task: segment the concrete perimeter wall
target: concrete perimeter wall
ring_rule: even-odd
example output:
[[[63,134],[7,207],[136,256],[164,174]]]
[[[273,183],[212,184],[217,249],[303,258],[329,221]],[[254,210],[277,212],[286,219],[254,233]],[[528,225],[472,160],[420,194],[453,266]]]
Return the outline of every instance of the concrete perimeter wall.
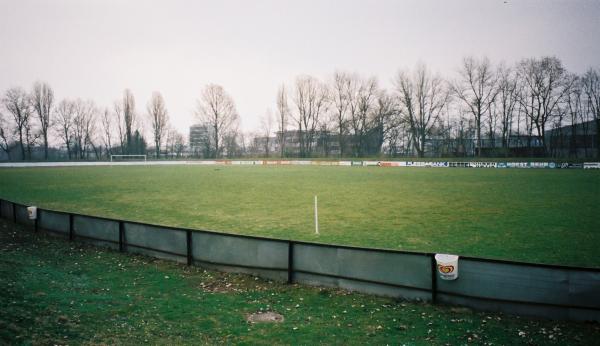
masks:
[[[495,311],[557,319],[600,321],[600,269],[533,264],[465,257],[459,258],[459,279],[452,281],[441,280],[437,272],[433,253],[418,253],[301,242],[169,227],[48,210],[38,208],[38,220],[28,220],[26,206],[0,199],[0,217],[26,225],[36,231],[43,230],[71,239],[126,252],[140,254],[218,270],[253,274],[269,279],[340,288],[383,296],[466,306],[480,310]]]

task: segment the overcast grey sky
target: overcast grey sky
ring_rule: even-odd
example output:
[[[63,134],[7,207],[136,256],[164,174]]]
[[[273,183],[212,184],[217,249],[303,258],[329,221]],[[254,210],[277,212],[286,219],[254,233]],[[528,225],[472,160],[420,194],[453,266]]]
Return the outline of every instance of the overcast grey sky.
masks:
[[[391,86],[391,80],[399,68],[413,67],[419,60],[448,77],[453,77],[464,55],[487,55],[494,62],[504,61],[511,63],[525,57],[552,55],[559,56],[570,70],[580,72],[591,66],[600,66],[600,1],[451,0],[435,1],[181,1],[58,1],[0,0],[0,93],[12,86],[30,87],[37,80],[47,81],[52,85],[58,98],[92,98],[99,106],[111,106],[125,88],[131,88],[136,98],[138,112],[144,111],[153,90],[163,93],[173,123],[183,134],[194,121],[195,100],[207,83],[219,83],[234,97],[245,131],[259,127],[258,119],[269,107],[274,109],[276,90],[283,83],[291,84],[297,75],[310,74],[325,80],[337,69],[377,76],[383,86]]]

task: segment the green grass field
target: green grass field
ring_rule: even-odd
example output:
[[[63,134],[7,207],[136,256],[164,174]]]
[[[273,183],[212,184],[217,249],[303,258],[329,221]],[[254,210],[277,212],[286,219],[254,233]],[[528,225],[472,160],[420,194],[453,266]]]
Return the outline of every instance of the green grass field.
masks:
[[[229,344],[238,345],[383,345],[387,344],[426,345],[588,345],[597,344],[600,334],[599,323],[564,322],[525,318],[494,313],[474,312],[468,309],[401,301],[330,289],[281,284],[244,275],[218,273],[149,258],[91,247],[33,232],[0,219],[0,345],[203,345]],[[274,311],[282,314],[286,320],[277,324],[245,322],[247,314]]]
[[[597,251],[600,244],[600,172],[579,170],[395,168],[365,167],[234,166],[115,166],[105,167],[0,169],[0,197],[46,208],[153,223],[290,239],[418,251],[455,253],[463,255],[546,263],[599,267],[600,261]],[[313,195],[319,198],[320,235],[314,235]]]

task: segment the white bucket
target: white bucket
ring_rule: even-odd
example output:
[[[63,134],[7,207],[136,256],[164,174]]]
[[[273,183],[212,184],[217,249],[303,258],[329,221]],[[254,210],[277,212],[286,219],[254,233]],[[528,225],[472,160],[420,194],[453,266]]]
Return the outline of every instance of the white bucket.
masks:
[[[37,207],[33,206],[29,207],[27,207],[28,217],[31,220],[35,220],[37,217]]]
[[[455,255],[447,254],[436,254],[435,257],[437,263],[437,267],[440,278],[444,280],[456,280],[458,277],[458,262],[459,256]]]

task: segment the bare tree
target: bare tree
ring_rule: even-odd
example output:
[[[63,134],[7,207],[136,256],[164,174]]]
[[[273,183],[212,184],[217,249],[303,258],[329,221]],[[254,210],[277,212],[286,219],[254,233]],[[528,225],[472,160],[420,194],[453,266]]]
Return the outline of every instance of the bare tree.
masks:
[[[240,143],[239,128],[236,126],[231,129],[225,133],[222,143],[228,157],[240,157],[242,153]]]
[[[160,154],[160,150],[163,138],[165,136],[168,126],[168,114],[163,97],[159,92],[154,92],[150,101],[148,104],[147,108],[150,119],[156,151],[156,158],[159,158]]]
[[[0,149],[5,152],[7,156],[9,161],[11,160],[10,145],[11,137],[10,133],[10,129],[8,121],[6,121],[2,113],[0,113]]]
[[[26,124],[25,129],[25,140],[27,157],[30,161],[32,158],[32,153],[33,149],[37,142],[40,136],[40,135],[36,130],[32,121],[30,121]]]
[[[264,139],[263,143],[264,147],[264,152],[267,158],[269,157],[270,153],[270,145],[272,144],[270,141],[271,134],[273,130],[273,118],[271,110],[268,108],[265,114],[261,119],[262,136]]]
[[[393,97],[384,90],[381,90],[377,96],[375,107],[373,113],[372,126],[375,136],[375,144],[378,152],[381,152],[384,142],[391,140],[391,134],[396,127],[400,126],[401,122],[398,111],[396,101]]]
[[[15,130],[18,135],[18,138],[21,151],[21,158],[23,161],[26,157],[25,152],[25,144],[24,140],[27,140],[28,147],[29,149],[29,142],[28,138],[30,133],[30,118],[32,111],[28,95],[22,88],[16,87],[7,90],[2,100],[2,102],[14,120]]]
[[[44,157],[46,161],[48,158],[48,131],[52,124],[52,120],[51,118],[54,99],[54,93],[51,87],[46,82],[35,82],[31,95],[31,101],[40,124],[40,128],[44,147]]]
[[[113,106],[114,112],[115,122],[117,126],[120,148],[120,154],[125,154],[126,150],[125,144],[126,145],[125,138],[126,140],[125,131],[125,127],[123,118],[123,109],[121,101],[115,101]]]
[[[244,131],[240,131],[239,133],[239,137],[240,149],[242,156],[247,154],[248,152],[248,137]]]
[[[391,127],[389,133],[389,138],[387,142],[387,152],[388,156],[392,157],[398,153],[402,150],[403,132],[403,127],[401,122],[399,125],[394,127]]]
[[[558,110],[559,102],[561,102],[569,89],[568,80],[566,77],[566,71],[563,66],[561,61],[555,57],[543,57],[539,59],[535,58],[522,60],[518,65],[519,78],[523,84],[523,93],[520,98],[523,109],[535,127],[545,153],[547,147],[546,138],[546,129],[548,121],[553,117]]]
[[[344,157],[344,150],[346,146],[346,139],[348,131],[348,109],[350,106],[352,93],[351,92],[353,77],[347,73],[343,72],[335,72],[333,76],[333,81],[331,89],[331,100],[333,111],[333,116],[337,133],[338,143],[340,147],[340,156]]]
[[[473,116],[475,121],[477,148],[477,156],[481,156],[481,149],[482,145],[481,138],[481,130],[482,118],[488,111],[495,98],[497,92],[496,83],[497,79],[492,69],[490,61],[487,57],[477,60],[472,57],[463,58],[463,63],[460,72],[460,80],[453,84],[453,90],[455,94],[467,107]]]
[[[117,119],[118,128],[121,139],[121,145],[122,153],[131,153],[133,145],[133,136],[135,131],[134,127],[136,115],[135,112],[135,99],[132,93],[129,89],[125,89],[123,93],[123,98],[119,101],[115,102],[114,108]]]
[[[379,91],[376,78],[363,79],[355,75],[348,92],[349,96],[349,117],[350,127],[352,131],[353,139],[353,152],[354,156],[362,156],[365,154],[367,134],[369,129],[369,118],[375,106],[375,102]]]
[[[173,152],[178,158],[182,156],[185,145],[184,136],[178,132],[175,132],[173,144]]]
[[[55,116],[57,124],[57,129],[58,135],[66,146],[67,153],[69,161],[71,159],[72,139],[72,133],[74,124],[75,110],[75,106],[74,102],[64,99],[59,103],[55,109]]]
[[[592,142],[594,136],[590,136],[590,132],[592,128],[596,128],[596,131],[598,131],[598,123],[594,121],[593,106],[591,101],[585,92],[585,87],[584,85],[585,81],[583,76],[581,76],[580,79],[581,88],[583,88],[585,96],[582,97],[582,110],[579,114],[579,117],[577,121],[581,124],[582,144],[584,152],[584,157],[588,157],[588,153],[589,149],[593,149],[594,145]],[[599,143],[596,143],[596,148]],[[596,139],[598,138],[596,135]]]
[[[286,90],[283,84],[279,89],[277,95],[277,110],[278,114],[277,118],[278,130],[278,136],[280,152],[280,156],[283,158],[285,154],[285,134],[287,129],[288,123],[288,119],[290,111],[288,106],[288,102]]]
[[[519,93],[517,87],[517,80],[513,70],[502,65],[498,66],[498,85],[497,96],[495,101],[496,105],[495,110],[499,113],[500,117],[501,126],[502,146],[506,155],[508,155],[509,149],[509,140],[511,133],[513,119],[516,106],[518,103],[518,97]]]
[[[315,78],[310,76],[299,76],[296,80],[293,99],[296,106],[296,114],[295,119],[298,124],[298,129],[300,149],[300,157],[306,157],[311,155],[316,131],[319,124],[319,117],[327,110],[328,90],[326,86]]]
[[[88,115],[86,118],[84,130],[85,138],[85,148],[86,158],[89,158],[90,148],[91,148],[95,156],[96,160],[100,159],[102,152],[102,147],[97,145],[96,137],[97,131],[97,116],[98,110],[93,101],[89,101],[90,106]]]
[[[226,92],[222,86],[213,84],[209,84],[205,88],[202,93],[200,98],[197,102],[197,110],[196,114],[202,123],[210,127],[213,139],[212,157],[220,157],[222,152],[224,137],[230,135],[231,130],[236,129],[239,118],[234,102],[230,95]]]
[[[583,75],[583,81],[584,89],[587,99],[587,103],[589,108],[596,123],[596,155],[600,160],[600,70],[591,68]]]
[[[453,149],[453,153],[457,156],[465,156],[468,154],[472,138],[475,131],[474,125],[474,120],[471,115],[470,112],[465,110],[460,107],[455,107],[458,114],[454,122],[454,127],[453,125],[455,144]]]
[[[577,124],[584,110],[583,97],[583,86],[582,79],[578,76],[574,74],[570,74],[567,78],[573,79],[573,81],[569,83],[571,87],[566,95],[565,104],[569,118],[570,127],[569,156],[577,157],[578,154],[577,149],[577,134],[578,136]]]
[[[498,126],[498,119],[500,116],[497,104],[496,102],[493,102],[488,110],[487,117],[487,134],[489,141],[487,147],[493,149],[495,148],[495,142],[496,134]]]
[[[112,124],[114,120],[113,115],[108,108],[105,108],[101,115],[102,137],[103,142],[105,147],[106,155],[109,156],[113,154],[112,151],[113,127]]]
[[[83,159],[87,157],[88,150],[88,146],[93,144],[91,135],[92,135],[94,128],[95,105],[94,105],[93,101],[84,101],[78,98],[74,103],[73,132],[73,137],[76,153],[79,159]]]
[[[182,156],[185,147],[185,143],[184,136],[176,130],[168,126],[166,131],[165,146],[166,151],[168,156],[174,157],[178,157]]]
[[[165,145],[166,155],[167,157],[172,156],[173,152],[172,148],[173,148],[174,139],[175,135],[175,131],[172,127],[168,126],[166,130],[165,137]]]
[[[420,64],[412,73],[405,71],[400,71],[396,77],[395,84],[401,114],[409,124],[413,143],[419,157],[423,157],[425,153],[425,144],[427,139],[436,123],[439,119],[449,98],[449,92],[443,79],[436,75],[432,75],[427,69],[426,65]]]
[[[316,155],[320,155],[326,157],[330,156],[332,149],[332,138],[331,133],[333,133],[335,122],[334,115],[330,113],[326,113],[320,116],[320,120],[317,126],[317,132],[315,135],[315,147],[313,152],[316,152]]]
[[[75,150],[75,158],[80,159],[84,159],[84,150],[85,130],[87,111],[85,102],[81,99],[77,99],[74,103],[73,133],[74,146]]]

